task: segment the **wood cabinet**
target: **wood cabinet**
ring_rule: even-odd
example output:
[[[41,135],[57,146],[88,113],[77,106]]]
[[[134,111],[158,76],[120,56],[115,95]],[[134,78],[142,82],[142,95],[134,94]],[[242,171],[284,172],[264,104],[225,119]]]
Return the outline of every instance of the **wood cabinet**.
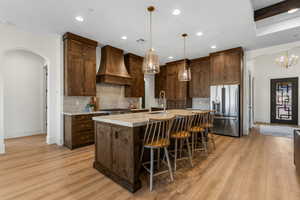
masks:
[[[97,42],[82,37],[71,33],[67,33],[63,36],[64,42],[64,80],[65,96],[96,96],[96,52]]]
[[[96,134],[95,138],[96,142],[95,157],[94,167],[102,173],[106,175],[130,191],[133,192],[140,188],[141,184],[139,178],[139,158],[142,138],[143,136],[143,128],[139,127],[134,128],[99,122],[95,123],[96,130]]]
[[[190,82],[189,83],[189,93],[191,98],[209,98],[210,96],[210,57],[202,57],[204,58],[200,58],[192,60],[191,61],[190,65],[192,78]]]
[[[143,97],[145,92],[145,88],[144,75],[142,68],[143,62],[143,57],[142,57],[129,53],[130,54],[126,54],[124,58],[125,60],[125,65],[130,76],[131,76],[132,80],[131,85],[129,85],[125,86],[125,97]]]
[[[155,97],[158,98],[159,98],[159,94],[162,90],[166,91],[166,79],[167,75],[166,66],[164,65],[165,66],[160,66],[160,73],[155,75]]]
[[[240,84],[241,82],[242,73],[243,57],[243,49],[239,47],[240,48],[236,48],[223,51],[210,54],[210,63],[211,67],[210,72],[210,85],[214,85],[235,84]]]
[[[84,146],[89,145],[94,143],[94,123],[92,119],[92,117],[105,115],[103,114],[88,114],[86,115],[65,115],[64,118],[64,146],[68,147],[69,149],[73,149]]]
[[[167,105],[168,109],[183,108],[191,107],[191,100],[189,96],[189,86],[188,82],[180,82],[178,79],[178,73],[184,66],[184,62],[188,62],[189,61],[185,61],[181,60],[182,61],[171,62],[166,64],[165,66],[161,67],[161,70],[159,74],[155,76],[155,95],[157,99],[159,97],[159,93],[161,90],[165,90],[166,94],[167,101]]]

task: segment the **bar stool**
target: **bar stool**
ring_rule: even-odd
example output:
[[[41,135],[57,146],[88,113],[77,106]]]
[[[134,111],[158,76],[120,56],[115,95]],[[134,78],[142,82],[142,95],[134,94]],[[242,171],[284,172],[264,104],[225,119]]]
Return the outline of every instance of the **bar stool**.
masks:
[[[208,156],[207,143],[205,137],[205,128],[203,127],[205,122],[205,116],[206,112],[200,111],[193,111],[193,112],[195,115],[194,119],[191,126],[190,131],[192,134],[192,154],[196,151],[200,150],[204,151]],[[201,147],[198,146],[198,134],[200,134],[200,137]]]
[[[206,114],[207,115],[206,118],[206,123],[205,121],[203,128],[204,126],[205,130],[208,143],[209,141],[213,146],[214,151],[216,148],[214,137],[214,134],[212,132],[214,121],[214,117],[215,111],[211,111]]]
[[[177,115],[176,120],[175,120],[172,128],[171,131],[170,137],[175,140],[174,162],[174,171],[176,171],[177,167],[177,161],[179,160],[188,159],[190,160],[191,167],[193,167],[191,150],[190,147],[189,138],[191,137],[191,133],[189,131],[191,127],[194,116],[194,114],[188,113],[184,113]],[[187,152],[188,150],[188,156],[186,157],[182,157],[182,150],[184,142],[186,142]],[[180,141],[180,158],[178,159],[178,145],[178,141]]]
[[[164,173],[169,172],[171,181],[173,181],[173,177],[172,170],[169,158],[168,150],[167,149],[170,144],[170,132],[175,116],[173,115],[165,115],[160,117],[154,118],[150,118],[148,121],[146,128],[143,142],[143,146],[141,154],[140,162],[142,165],[146,170],[146,171],[150,173],[150,191],[152,191],[153,187],[153,177]],[[160,149],[164,149],[165,157],[167,161],[166,165],[168,166],[168,170],[163,171],[155,173],[154,172],[154,150],[158,150],[158,158],[156,161],[159,167],[160,159]],[[144,151],[146,149],[150,149],[150,162],[146,162],[142,163],[143,157]],[[150,168],[147,168],[146,164],[150,164]]]

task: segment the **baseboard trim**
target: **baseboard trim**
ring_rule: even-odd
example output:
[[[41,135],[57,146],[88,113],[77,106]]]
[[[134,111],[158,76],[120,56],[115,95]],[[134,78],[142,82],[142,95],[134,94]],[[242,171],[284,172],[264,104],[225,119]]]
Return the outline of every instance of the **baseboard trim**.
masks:
[[[5,152],[5,144],[2,142],[0,142],[0,154],[4,154]]]
[[[49,135],[47,135],[47,144],[57,144],[57,139],[54,137],[49,137]]]
[[[38,131],[26,132],[22,132],[7,134],[10,136],[6,137],[5,135],[5,139],[17,138],[22,137],[37,135],[43,134],[43,131],[41,130],[36,130]]]

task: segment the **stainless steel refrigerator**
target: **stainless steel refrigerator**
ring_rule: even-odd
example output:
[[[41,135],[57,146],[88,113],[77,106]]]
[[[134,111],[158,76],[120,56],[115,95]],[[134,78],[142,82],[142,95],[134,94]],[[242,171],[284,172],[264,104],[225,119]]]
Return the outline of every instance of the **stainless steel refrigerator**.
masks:
[[[220,85],[216,86],[210,86],[210,108],[215,111],[215,118],[214,123],[213,132],[218,134],[237,137],[241,137],[240,130],[240,85]]]

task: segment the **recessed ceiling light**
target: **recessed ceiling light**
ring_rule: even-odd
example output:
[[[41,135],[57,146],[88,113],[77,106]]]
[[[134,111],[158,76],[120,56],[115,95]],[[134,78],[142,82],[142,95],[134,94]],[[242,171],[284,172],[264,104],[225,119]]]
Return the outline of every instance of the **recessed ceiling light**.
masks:
[[[199,36],[203,36],[203,32],[197,32],[196,35]]]
[[[121,39],[126,40],[127,40],[127,36],[122,36]]]
[[[217,48],[216,45],[212,45],[211,47],[212,49],[216,49]]]
[[[181,11],[178,9],[174,9],[172,13],[174,15],[180,15]]]
[[[169,56],[168,59],[173,59],[174,57],[173,56]]]
[[[85,19],[81,16],[76,16],[75,19],[80,22],[83,22],[84,20]]]
[[[290,14],[297,12],[299,9],[297,8],[293,8],[295,9],[291,9],[287,12]]]

